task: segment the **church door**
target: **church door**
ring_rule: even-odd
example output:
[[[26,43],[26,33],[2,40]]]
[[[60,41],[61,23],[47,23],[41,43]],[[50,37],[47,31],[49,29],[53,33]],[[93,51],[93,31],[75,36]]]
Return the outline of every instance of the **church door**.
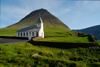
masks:
[[[36,37],[38,37],[38,32],[36,32]]]

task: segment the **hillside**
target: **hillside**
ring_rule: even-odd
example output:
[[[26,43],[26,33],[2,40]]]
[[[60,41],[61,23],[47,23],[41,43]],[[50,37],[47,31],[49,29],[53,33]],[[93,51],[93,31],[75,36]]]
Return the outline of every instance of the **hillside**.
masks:
[[[75,31],[82,32],[87,34],[91,34],[95,36],[96,38],[100,40],[100,25],[96,25],[96,26],[89,27],[84,29],[77,30],[73,30]]]
[[[42,19],[44,23],[44,28],[50,28],[59,27],[59,26],[66,29],[69,29],[67,26],[56,17],[49,12],[45,9],[38,9],[40,10],[36,10],[32,12],[19,21],[19,22],[12,25],[7,28],[10,28],[15,27],[20,28],[18,27],[23,26],[34,25],[39,17],[39,15]]]
[[[100,67],[100,48],[95,47],[91,48],[67,48],[67,49],[51,47],[41,46],[36,45],[25,42],[26,43],[20,43],[5,45],[0,45],[0,67]]]
[[[70,31],[71,30],[67,27],[69,26],[67,26],[61,21],[56,17],[49,12],[45,9],[38,9],[40,10],[36,10],[32,12],[26,16],[18,22],[14,24],[3,29],[0,29],[1,32],[0,33],[1,37],[3,35],[11,36],[9,35],[12,34],[14,37],[16,35],[16,31],[18,30],[20,26],[24,26],[35,25],[37,20],[39,18],[39,14],[42,19],[44,24],[44,28],[45,36],[55,36],[57,33],[58,37],[60,35],[61,36],[65,36],[66,31]],[[12,33],[10,33],[11,31]]]

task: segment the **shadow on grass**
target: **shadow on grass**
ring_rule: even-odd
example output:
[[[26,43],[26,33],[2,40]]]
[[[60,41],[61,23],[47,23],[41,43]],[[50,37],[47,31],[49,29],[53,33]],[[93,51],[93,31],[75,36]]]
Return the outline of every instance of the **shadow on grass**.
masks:
[[[98,47],[98,45],[94,43],[69,43],[57,42],[46,42],[42,41],[44,42],[39,41],[35,41],[32,40],[28,42],[34,45],[41,46],[53,47],[56,48],[64,48],[62,49],[71,48],[76,48],[80,47],[85,48],[94,47]]]

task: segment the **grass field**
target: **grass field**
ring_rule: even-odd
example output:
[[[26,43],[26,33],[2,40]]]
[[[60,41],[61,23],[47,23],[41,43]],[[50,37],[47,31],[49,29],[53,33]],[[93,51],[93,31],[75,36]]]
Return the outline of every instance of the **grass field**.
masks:
[[[71,36],[67,37],[49,37],[37,40],[40,41],[53,42],[58,42],[59,44],[59,42],[72,43],[91,43],[88,38],[89,37],[80,37]]]
[[[80,48],[82,47],[74,48],[68,48],[66,49],[53,47],[39,46],[25,42],[26,43],[21,43],[11,44],[7,45],[7,44],[4,45],[0,45],[0,67],[95,67],[93,66],[99,67],[100,65],[100,48],[95,47],[89,48]],[[59,28],[54,29],[52,26],[53,29],[48,29],[50,28],[45,29],[44,32],[45,36],[66,36],[64,37],[48,37],[43,39],[37,40],[39,41],[56,42],[65,42],[69,43],[67,42],[76,43],[91,43],[86,35],[86,37],[77,37],[77,32],[76,32],[69,30],[64,30],[66,29],[61,30],[62,28],[57,29]],[[6,28],[4,29],[0,29],[0,36],[16,36],[16,33],[17,29],[14,29]],[[99,42],[98,43],[99,45]]]
[[[12,44],[6,45],[8,44],[2,45],[0,45],[0,67],[92,67],[97,66],[95,67],[100,67],[100,48],[95,48],[97,47],[91,48],[74,48],[66,49],[56,48],[41,46],[36,46],[26,42],[24,43],[20,43]]]
[[[16,36],[16,31],[18,30],[16,30],[10,29],[12,30],[8,29],[9,30],[5,29],[0,29],[0,36]]]
[[[44,31],[44,35],[47,36],[71,36],[69,35],[75,36],[75,34],[76,32],[68,30],[69,31],[58,29],[59,30],[55,29],[45,29]],[[3,28],[5,29],[0,29],[0,36],[16,36],[16,31],[19,29],[15,29]]]

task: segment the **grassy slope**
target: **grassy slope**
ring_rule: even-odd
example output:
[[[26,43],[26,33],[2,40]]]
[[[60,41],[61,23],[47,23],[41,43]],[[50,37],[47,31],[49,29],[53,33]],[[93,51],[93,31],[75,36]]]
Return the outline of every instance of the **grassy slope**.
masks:
[[[8,29],[0,29],[0,36],[16,36],[16,30],[14,29],[10,29],[12,30]]]
[[[44,22],[47,24],[44,24],[44,32],[45,36],[65,36],[69,34],[65,32],[67,32],[68,31],[70,33],[74,33],[69,30],[71,29],[68,29],[62,26],[58,25],[53,25],[48,22]],[[5,28],[0,29],[0,36],[16,36],[16,32],[20,27],[21,26],[27,26],[27,22],[26,24],[23,24],[15,25]],[[32,25],[32,24],[31,23],[31,25]],[[62,34],[59,34],[60,33]]]
[[[74,48],[66,49],[56,48],[41,46],[35,46],[31,44],[26,42],[27,43],[8,44],[10,45],[0,45],[0,67],[26,67],[24,66],[28,67],[32,66],[33,67],[41,67],[39,66],[44,67],[67,67],[65,66],[72,67],[95,67],[93,66],[99,67],[100,65],[100,48]]]
[[[76,37],[72,36],[74,37],[71,36],[69,37],[49,37],[38,40],[38,41],[42,41],[53,42],[64,42],[69,43],[67,42],[72,43],[90,43],[90,40],[89,42],[88,37]]]
[[[68,36],[69,34],[65,32],[68,32],[64,30],[63,31],[61,30],[55,30],[51,29],[50,31],[50,29],[46,29],[45,31],[44,29],[45,36]],[[18,30],[14,29],[0,29],[0,36],[16,36],[16,31]],[[70,31],[67,31],[70,33],[73,35],[74,35],[74,33]]]
[[[45,36],[69,36],[69,34],[75,35],[74,34],[75,32],[68,29],[68,31],[66,28],[58,26],[58,28],[54,28],[57,26],[52,26],[52,25],[49,27],[44,26],[44,32]],[[0,29],[0,36],[16,36],[16,31],[17,31],[19,27],[14,27],[16,28],[13,27],[11,28],[6,28]]]
[[[26,16],[17,23],[14,24],[6,28],[2,29],[0,29],[0,36],[15,36],[16,35],[16,31],[18,30],[20,26],[27,26],[32,25],[36,25],[36,23],[39,17],[39,13],[40,14],[43,21],[44,28],[44,32],[45,36],[65,36],[66,33],[67,35],[66,31],[70,31],[70,29],[62,22],[56,17],[54,16],[46,10],[44,9],[39,9],[41,10],[37,10],[32,12]],[[62,34],[59,34],[60,33]]]
[[[75,31],[82,32],[88,34],[92,34],[93,35],[98,39],[100,39],[100,25],[96,25],[96,26],[89,27],[84,29],[77,30]]]
[[[8,27],[3,29],[0,29],[0,36],[6,36],[4,35],[9,36],[15,36],[16,35],[16,31],[18,30],[20,26],[24,26],[35,25],[39,17],[38,15],[41,14],[42,19],[44,24],[43,23],[44,27],[45,36],[56,36],[54,35],[58,36],[56,35],[60,36],[60,35],[56,34],[58,33],[55,34],[55,32],[56,32],[60,33],[66,33],[66,31],[70,31],[70,29],[62,22],[57,18],[51,14],[46,10],[44,9],[39,9],[41,10],[37,10],[32,12],[19,21],[19,22]],[[62,35],[65,36],[62,34],[61,34],[62,37]]]

